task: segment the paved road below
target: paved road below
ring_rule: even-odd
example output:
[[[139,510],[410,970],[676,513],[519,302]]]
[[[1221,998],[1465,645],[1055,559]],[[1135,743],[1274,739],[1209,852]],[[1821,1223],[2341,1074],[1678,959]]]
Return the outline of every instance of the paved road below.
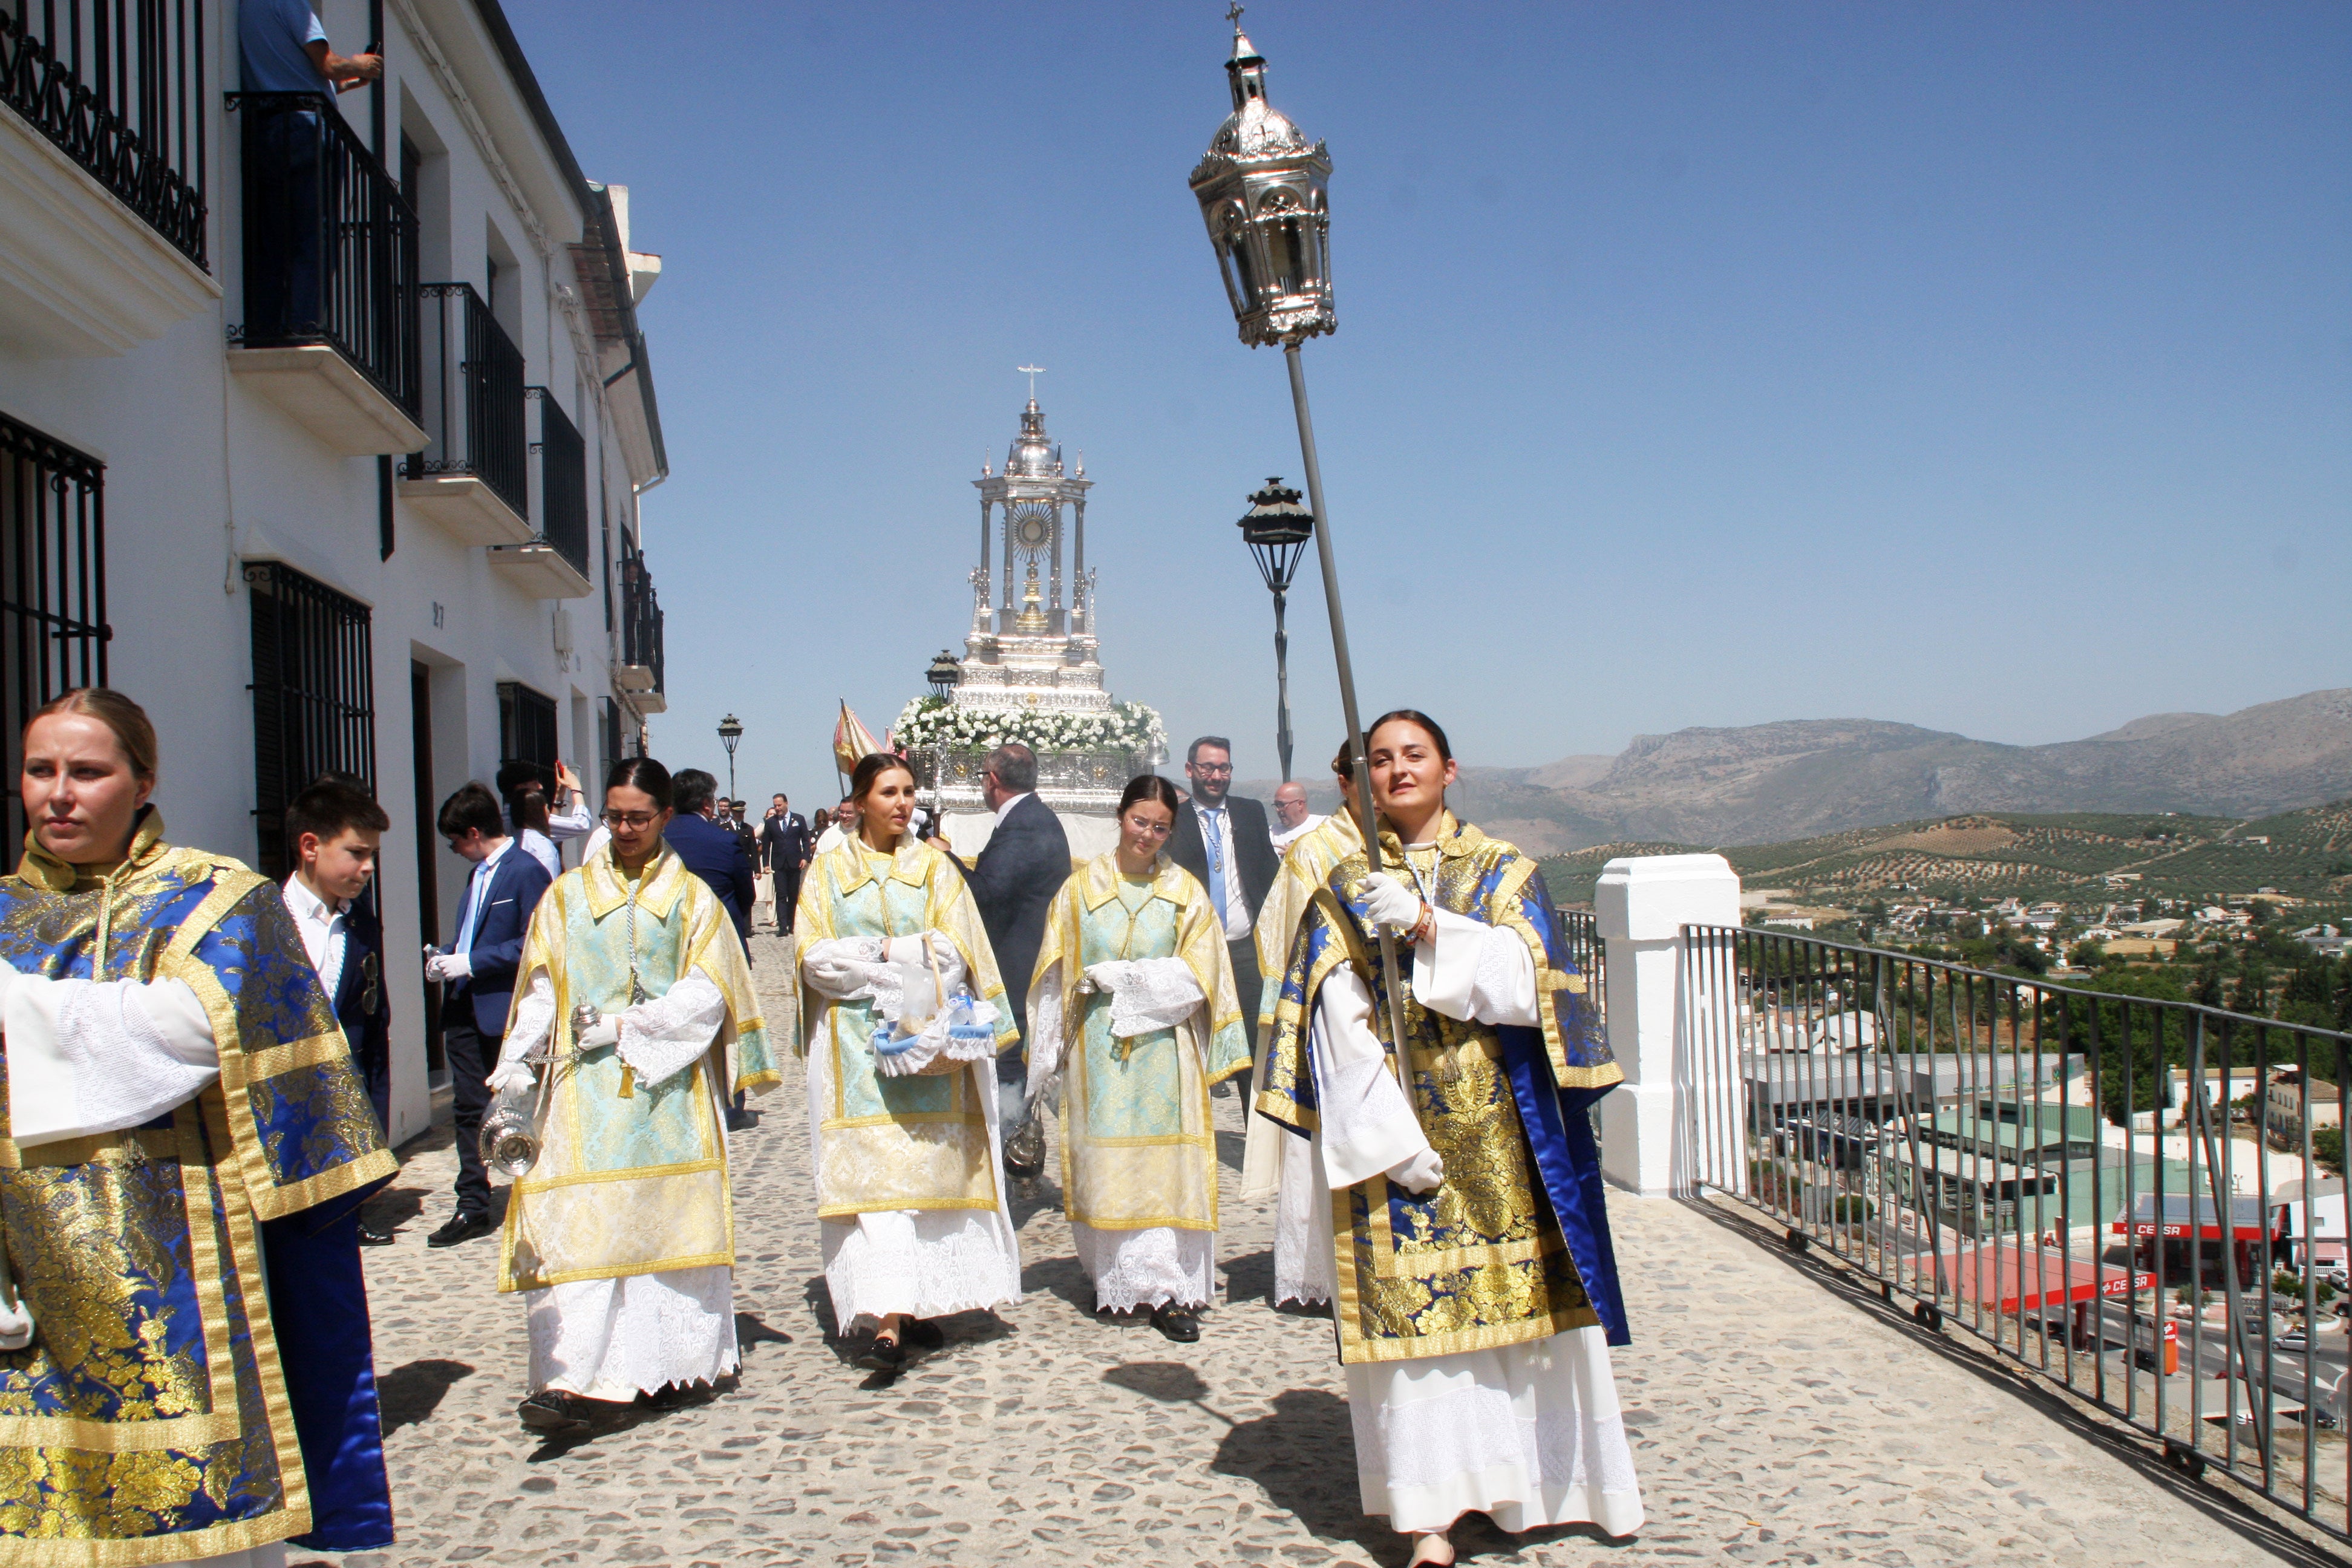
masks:
[[[762,1101],[764,1122],[737,1141],[741,1385],[706,1406],[662,1415],[573,1447],[541,1445],[514,1421],[526,1356],[520,1300],[495,1293],[495,1241],[431,1252],[423,1238],[447,1214],[454,1160],[445,1131],[412,1149],[394,1194],[414,1215],[369,1265],[401,1541],[391,1552],[344,1558],[350,1568],[383,1564],[733,1563],[1402,1563],[1400,1539],[1360,1514],[1347,1412],[1328,1321],[1268,1310],[1270,1220],[1226,1200],[1220,1258],[1227,1296],[1195,1346],[1171,1345],[1149,1326],[1098,1326],[1052,1189],[1019,1205],[1027,1295],[1001,1316],[953,1320],[948,1349],[886,1386],[847,1365],[832,1341],[813,1216],[803,1098],[797,1077]],[[1775,1254],[1683,1205],[1618,1200],[1612,1210],[1637,1342],[1616,1358],[1651,1522],[1630,1544],[1565,1531],[1510,1541],[1479,1521],[1459,1533],[1465,1561],[1559,1564],[1699,1562],[2244,1566],[2257,1552],[2210,1513],[1867,1312],[1822,1290]],[[755,942],[763,987],[785,974],[782,948],[765,935]],[[1217,1100],[1228,1167],[1238,1165],[1240,1109]]]

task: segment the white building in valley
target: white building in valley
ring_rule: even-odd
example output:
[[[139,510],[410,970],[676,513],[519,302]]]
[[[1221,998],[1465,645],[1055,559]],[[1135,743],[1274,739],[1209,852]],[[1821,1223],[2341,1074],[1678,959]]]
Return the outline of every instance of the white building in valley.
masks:
[[[449,941],[466,870],[430,831],[439,800],[509,760],[572,762],[594,792],[610,760],[640,747],[644,715],[661,710],[661,619],[643,555],[639,495],[666,476],[661,430],[636,308],[659,263],[631,249],[627,192],[584,179],[496,0],[314,0],[335,50],[349,55],[383,39],[383,81],[335,98],[242,92],[236,0],[152,0],[146,5],[0,8],[0,719],[9,836],[24,833],[15,748],[25,712],[61,689],[104,680],[145,704],[162,738],[160,803],[175,840],[228,852],[282,875],[281,811],[292,792],[329,768],[367,776],[393,818],[380,885],[394,1008],[394,1140],[424,1128],[437,1057],[418,955],[426,940]]]

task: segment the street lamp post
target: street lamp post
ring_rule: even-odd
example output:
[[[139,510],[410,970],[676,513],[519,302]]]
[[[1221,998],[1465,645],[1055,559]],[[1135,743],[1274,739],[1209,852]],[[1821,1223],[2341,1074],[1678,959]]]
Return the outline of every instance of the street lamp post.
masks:
[[[1286,595],[1315,526],[1313,513],[1297,505],[1299,491],[1282,487],[1279,476],[1269,477],[1266,488],[1251,495],[1252,508],[1237,522],[1273,597],[1277,680],[1277,745],[1283,783],[1291,782],[1293,741],[1287,690],[1286,609]]]
[[[718,733],[728,754],[729,776],[728,800],[732,803],[736,795],[735,753],[744,728],[730,711],[723,717],[718,727]]]
[[[1300,353],[1305,340],[1337,329],[1328,269],[1328,182],[1332,165],[1324,142],[1312,142],[1266,100],[1266,62],[1241,30],[1238,3],[1227,14],[1235,27],[1227,68],[1233,109],[1188,180],[1209,232],[1243,342],[1252,347],[1280,344],[1285,353],[1299,437],[1328,619],[1369,867],[1378,872],[1383,866],[1329,525]],[[1391,1037],[1408,1103],[1414,1101],[1404,1070],[1404,1026],[1399,987],[1387,988]],[[1377,935],[1386,973],[1398,974],[1394,932],[1381,925]]]
[[[935,697],[945,699],[960,684],[961,669],[960,663],[950,650],[942,649],[927,668],[926,678]],[[944,832],[944,775],[945,741],[935,741],[930,750],[933,776],[932,826],[936,831]]]

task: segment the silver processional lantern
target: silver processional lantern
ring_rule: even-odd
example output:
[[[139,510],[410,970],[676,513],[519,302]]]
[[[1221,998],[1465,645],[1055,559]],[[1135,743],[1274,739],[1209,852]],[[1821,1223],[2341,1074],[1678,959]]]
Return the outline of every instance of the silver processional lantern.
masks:
[[[1289,345],[1336,329],[1328,261],[1328,184],[1331,164],[1323,142],[1312,142],[1266,100],[1266,63],[1241,31],[1235,5],[1233,51],[1226,66],[1234,108],[1189,179],[1212,239],[1243,342],[1252,346]]]
[[[1306,340],[1336,330],[1328,262],[1328,183],[1332,165],[1324,143],[1310,142],[1266,97],[1266,63],[1241,29],[1242,5],[1234,3],[1226,14],[1234,29],[1226,68],[1233,108],[1188,181],[1206,224],[1244,343],[1283,347],[1293,398],[1349,744],[1355,753],[1354,781],[1360,821],[1370,826],[1376,820],[1333,547],[1300,352]],[[1382,925],[1377,932],[1386,973],[1398,973],[1393,931]],[[1389,988],[1391,1042],[1405,1040],[1399,990]],[[1377,832],[1366,833],[1370,869],[1381,870],[1383,858]]]

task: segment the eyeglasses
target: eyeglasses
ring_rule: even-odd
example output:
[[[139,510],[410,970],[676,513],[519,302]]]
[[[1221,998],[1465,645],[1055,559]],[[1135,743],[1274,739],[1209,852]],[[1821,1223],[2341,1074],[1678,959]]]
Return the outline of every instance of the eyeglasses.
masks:
[[[649,826],[656,819],[657,814],[639,813],[624,813],[608,811],[603,814],[603,821],[610,827],[617,830],[638,831]]]
[[[1172,833],[1172,824],[1160,824],[1143,819],[1130,817],[1126,819],[1126,826],[1132,830],[1146,837],[1163,838]]]
[[[1190,764],[1190,771],[1197,775],[1213,777],[1233,775],[1234,769],[1231,764],[1217,765]]]

